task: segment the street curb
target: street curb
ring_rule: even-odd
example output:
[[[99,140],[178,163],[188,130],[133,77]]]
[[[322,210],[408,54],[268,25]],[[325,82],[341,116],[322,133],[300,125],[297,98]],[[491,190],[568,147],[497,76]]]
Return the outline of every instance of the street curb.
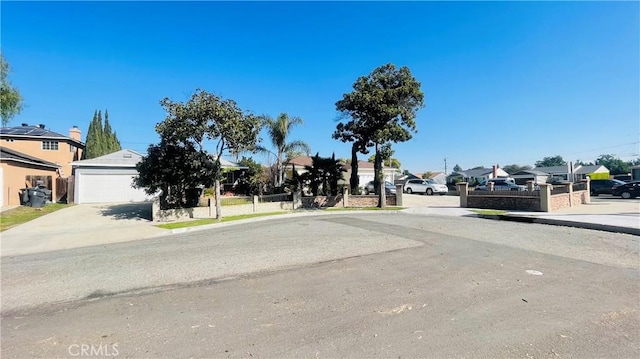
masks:
[[[326,211],[318,210],[306,210],[303,212],[297,212],[284,214],[280,214],[251,218],[227,222],[211,224],[189,227],[167,230],[167,232],[158,234],[155,238],[160,237],[177,234],[182,234],[192,232],[238,225],[277,219],[282,218],[294,218],[299,217],[314,216],[337,215],[341,213],[366,214],[376,213],[397,214],[403,214],[402,210],[378,210],[374,211],[370,210],[347,210],[343,211],[339,210]]]
[[[640,236],[640,228],[636,228],[603,224],[562,220],[543,218],[539,218],[530,216],[514,215],[507,214],[503,215],[483,215],[479,214],[478,217],[487,219],[511,221],[525,223],[532,223],[579,228],[603,231],[615,233],[620,233]]]

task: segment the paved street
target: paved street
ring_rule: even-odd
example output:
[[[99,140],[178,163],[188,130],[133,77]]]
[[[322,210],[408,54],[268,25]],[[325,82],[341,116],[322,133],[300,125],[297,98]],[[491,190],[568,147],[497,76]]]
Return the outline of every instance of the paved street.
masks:
[[[2,258],[2,358],[77,357],[82,346],[120,357],[426,357],[486,357],[637,358],[640,354],[639,237],[581,229],[468,218],[385,213],[353,214],[346,212],[332,215],[283,218],[153,239]]]

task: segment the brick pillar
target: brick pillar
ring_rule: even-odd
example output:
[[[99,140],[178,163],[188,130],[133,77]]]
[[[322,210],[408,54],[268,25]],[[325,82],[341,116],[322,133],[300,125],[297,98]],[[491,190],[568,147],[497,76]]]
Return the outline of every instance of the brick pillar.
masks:
[[[157,196],[153,199],[152,206],[152,220],[153,222],[157,222],[159,221],[161,212],[160,211],[160,198],[161,197]]]
[[[569,194],[569,201],[570,207],[572,207],[574,206],[573,193],[573,183],[569,183],[567,186],[567,191]]]
[[[582,181],[586,183],[586,189],[585,200],[586,204],[592,203],[590,201],[590,185],[591,187],[590,181],[590,177],[586,177],[586,179]]]
[[[526,182],[527,186],[527,190],[530,191],[534,191],[535,187],[535,182],[532,180],[530,180]]]
[[[298,202],[300,194],[296,191],[293,191],[292,194],[292,209],[296,210]]]
[[[491,181],[487,183],[487,187],[489,191],[494,191],[495,187],[495,183]]]
[[[551,208],[551,186],[552,185],[544,183],[546,184],[540,184],[540,211],[545,212],[550,212]]]
[[[460,206],[461,208],[465,208],[467,207],[468,187],[468,183],[466,182],[460,182],[456,184],[459,193],[460,201]]]
[[[349,188],[348,186],[344,186],[343,189],[343,207],[348,207],[349,205]]]
[[[401,184],[396,184],[396,206],[400,206],[400,207],[404,204],[402,203],[403,201],[402,197],[403,195],[403,185]]]

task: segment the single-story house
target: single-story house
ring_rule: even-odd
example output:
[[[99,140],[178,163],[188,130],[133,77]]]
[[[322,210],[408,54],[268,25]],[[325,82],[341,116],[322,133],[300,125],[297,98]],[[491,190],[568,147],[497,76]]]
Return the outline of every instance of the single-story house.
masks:
[[[640,180],[640,165],[636,165],[636,166],[631,167],[631,177],[632,181]]]
[[[534,170],[546,173],[549,175],[548,181],[553,178],[571,181],[579,181],[586,178],[587,176],[593,179],[609,179],[609,169],[602,165],[588,166],[584,166],[580,165],[574,166],[572,171],[572,164],[571,162],[564,166],[538,167],[534,168]]]
[[[431,172],[428,177],[428,179],[431,179],[435,181],[436,183],[441,184],[446,184],[447,180],[447,177],[445,173],[443,172]]]
[[[508,173],[502,169],[498,167],[492,168],[486,168],[482,168],[470,169],[462,171],[455,171],[446,178],[448,183],[454,182],[454,179],[458,179],[458,181],[462,181],[470,183],[481,183],[491,178],[509,177]]]
[[[72,162],[74,177],[74,203],[78,204],[89,203],[130,202],[140,202],[149,200],[153,197],[146,194],[143,189],[137,189],[132,186],[133,178],[138,175],[136,164],[142,159],[143,155],[132,150],[124,149],[119,151],[95,158]]]
[[[374,180],[375,174],[374,164],[370,162],[360,160],[358,163],[358,169],[359,185],[362,189],[369,182]],[[397,178],[403,176],[401,172],[397,169],[392,167],[383,166],[383,175],[386,182],[395,183]],[[350,178],[351,172],[351,165],[348,166],[348,171],[344,175],[346,179]]]
[[[535,169],[530,169],[528,170],[522,170],[515,173],[511,174],[511,177],[515,179],[516,183],[520,185],[525,185],[529,181],[534,181],[535,184],[546,183],[548,178],[549,178],[549,174]]]
[[[580,166],[574,169],[574,180],[578,181],[586,179],[586,177],[590,177],[590,179],[609,179],[610,173],[609,169],[602,165],[593,165],[591,166]]]

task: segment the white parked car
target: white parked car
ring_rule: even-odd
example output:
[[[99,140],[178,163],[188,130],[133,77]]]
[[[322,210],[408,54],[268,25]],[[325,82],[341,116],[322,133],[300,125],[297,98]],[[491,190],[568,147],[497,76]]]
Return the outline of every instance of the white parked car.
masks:
[[[431,179],[411,179],[406,181],[403,188],[404,192],[409,194],[414,193],[423,193],[428,195],[432,195],[435,193],[442,195],[448,194],[448,188],[446,185],[440,184]]]

